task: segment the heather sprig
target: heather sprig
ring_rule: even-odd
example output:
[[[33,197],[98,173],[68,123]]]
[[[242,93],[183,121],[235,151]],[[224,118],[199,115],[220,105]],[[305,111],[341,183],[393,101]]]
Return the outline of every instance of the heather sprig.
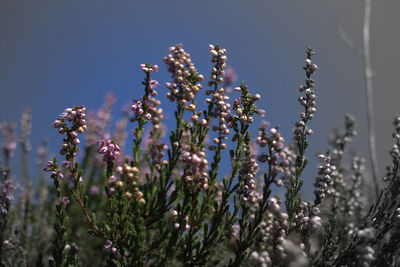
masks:
[[[215,213],[219,216],[225,216],[224,213],[228,214],[225,224],[224,230],[225,234],[231,232],[231,227],[237,221],[236,216],[240,209],[242,211],[239,221],[240,228],[239,237],[237,244],[238,248],[235,251],[235,258],[229,264],[233,266],[238,265],[249,256],[247,250],[250,245],[250,241],[255,230],[260,221],[256,219],[254,224],[246,222],[250,215],[250,205],[247,200],[254,199],[252,193],[255,188],[253,182],[254,172],[257,168],[254,157],[250,152],[250,135],[249,130],[250,124],[254,122],[253,114],[256,114],[257,107],[254,103],[262,97],[258,94],[252,95],[249,91],[247,86],[242,82],[240,87],[235,90],[241,92],[241,96],[234,100],[232,110],[236,113],[232,115],[229,125],[233,128],[234,134],[231,141],[236,142],[236,146],[235,150],[230,150],[232,170],[229,180],[223,178],[224,192],[222,197],[222,201],[218,211],[223,214]],[[238,193],[234,197],[234,210],[232,216],[227,212],[230,206],[226,206],[233,192]],[[248,175],[241,171],[241,165],[246,161],[250,164],[252,169]],[[238,179],[236,184],[233,183],[237,175]]]
[[[87,222],[95,233],[100,236],[104,236],[104,234],[97,225],[93,216],[89,215],[87,208],[87,197],[85,197],[85,191],[82,174],[82,170],[80,169],[79,162],[76,161],[77,157],[77,153],[80,149],[79,146],[80,140],[77,133],[82,134],[87,130],[86,119],[85,121],[86,113],[86,107],[82,105],[78,106],[74,106],[71,108],[66,108],[63,113],[61,113],[59,118],[53,122],[53,127],[58,129],[58,132],[64,136],[62,148],[59,153],[65,157],[65,161],[63,161],[63,167],[69,171],[68,177],[72,181],[73,185],[70,189],[71,194],[77,202],[85,217]],[[63,175],[61,172],[59,175]]]
[[[308,128],[307,121],[314,119],[314,113],[316,112],[315,103],[316,96],[313,87],[315,86],[315,82],[311,77],[314,72],[318,69],[317,65],[312,63],[311,59],[314,54],[314,49],[309,47],[307,50],[307,57],[305,61],[305,65],[303,68],[306,74],[306,78],[305,85],[299,86],[299,91],[305,94],[298,98],[300,105],[304,108],[304,112],[301,113],[300,120],[295,123],[294,136],[294,140],[296,144],[297,151],[296,168],[294,175],[290,177],[286,195],[286,207],[289,217],[289,222],[288,229],[290,233],[293,230],[295,215],[299,210],[301,201],[300,190],[303,184],[303,181],[301,177],[303,171],[306,166],[308,161],[305,155],[306,150],[308,146],[307,136],[313,134],[313,129]]]

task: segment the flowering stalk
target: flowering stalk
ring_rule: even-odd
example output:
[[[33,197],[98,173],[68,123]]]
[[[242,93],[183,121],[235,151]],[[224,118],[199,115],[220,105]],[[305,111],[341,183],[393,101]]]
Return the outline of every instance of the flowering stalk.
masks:
[[[210,200],[215,193],[214,186],[217,177],[220,164],[222,151],[226,149],[226,145],[225,141],[228,137],[229,131],[227,123],[230,121],[230,109],[231,105],[226,101],[230,99],[225,94],[225,89],[218,86],[220,84],[224,82],[224,78],[226,65],[226,50],[221,48],[217,43],[215,46],[211,45],[209,46],[210,54],[213,56],[211,60],[214,64],[211,75],[208,85],[214,89],[206,91],[206,95],[212,95],[212,98],[207,98],[205,103],[208,103],[208,111],[204,111],[204,118],[201,122],[203,126],[203,134],[200,134],[199,143],[203,142],[205,137],[208,132],[211,119],[215,117],[218,121],[218,125],[212,126],[212,130],[218,132],[218,136],[212,140],[214,144],[209,146],[209,150],[214,150],[214,154],[209,173],[210,190],[207,190],[206,195],[203,201],[200,213],[201,214],[207,213],[206,209],[211,206]]]
[[[146,64],[141,64],[142,70],[146,73],[146,77],[142,83],[145,87],[145,94],[143,95],[141,100],[133,100],[134,104],[132,105],[132,109],[135,117],[131,118],[131,122],[137,121],[138,125],[133,132],[134,137],[133,142],[133,166],[138,167],[139,165],[139,159],[141,152],[140,145],[142,140],[143,128],[147,121],[151,120],[152,116],[149,109],[149,101],[150,95],[156,96],[158,94],[155,90],[156,86],[158,86],[158,82],[150,79],[150,76],[153,71],[158,71],[159,67],[156,65],[153,66],[148,63]]]
[[[270,135],[269,137],[267,129],[270,125],[266,122],[262,122],[256,142],[261,148],[267,146],[268,151],[260,154],[257,158],[261,163],[268,162],[268,171],[263,175],[264,179],[264,184],[261,192],[255,191],[255,181],[252,180],[256,173],[257,165],[254,158],[252,166],[242,166],[247,178],[245,188],[250,191],[249,198],[250,202],[242,201],[242,217],[239,221],[240,230],[237,242],[238,249],[235,251],[236,255],[235,261],[230,264],[233,266],[239,266],[249,255],[248,249],[252,246],[255,247],[258,245],[254,241],[258,233],[259,226],[261,225],[269,209],[272,212],[276,213],[279,209],[276,198],[269,199],[271,191],[270,187],[273,183],[281,187],[283,183],[279,176],[289,165],[283,143],[285,139],[279,134],[278,127],[269,129]],[[247,140],[245,147],[246,147],[246,156],[249,157],[249,145]],[[288,216],[285,213],[284,217]]]
[[[195,236],[202,226],[202,221],[207,218],[207,214],[212,206],[211,199],[216,192],[214,186],[221,158],[221,153],[226,147],[225,141],[229,132],[226,126],[226,120],[229,120],[229,109],[230,105],[225,102],[230,98],[224,95],[224,89],[217,86],[223,83],[224,70],[226,66],[226,50],[216,45],[209,45],[209,49],[212,56],[211,60],[214,64],[211,74],[211,79],[208,84],[214,89],[206,91],[206,95],[213,95],[212,99],[205,99],[209,109],[203,111],[204,119],[198,120],[198,115],[192,116],[193,125],[190,130],[192,138],[192,145],[201,149],[193,154],[186,154],[191,158],[197,160],[200,164],[197,173],[201,173],[200,184],[200,189],[191,199],[191,213],[189,217],[189,232],[185,239],[186,248],[182,254],[185,264],[193,264],[192,257],[193,244],[200,241],[200,235]],[[219,122],[219,126],[211,127],[219,132],[218,137],[213,140],[216,146],[210,146],[209,148],[215,151],[211,168],[207,175],[208,163],[205,156],[206,150],[204,141],[209,130],[209,125],[212,118],[218,118]],[[199,203],[200,195],[203,195],[201,204]],[[186,193],[184,198],[187,199]],[[184,178],[187,180],[188,176]],[[188,201],[183,203],[190,203]]]
[[[195,101],[195,96],[202,88],[201,82],[205,78],[199,74],[191,61],[190,56],[182,48],[182,44],[170,48],[170,54],[164,60],[172,74],[173,84],[167,82],[167,88],[171,90],[166,96],[172,101],[176,100],[178,109],[175,114],[177,123],[176,131],[172,131],[170,137],[172,148],[172,153],[168,150],[169,166],[166,178],[162,186],[167,186],[172,168],[178,162],[182,164],[183,170],[183,175],[175,183],[175,188],[165,206],[167,210],[170,205],[174,205],[179,215],[177,223],[174,225],[176,230],[169,242],[170,246],[178,243],[185,244],[185,248],[178,257],[185,264],[189,264],[192,257],[193,247],[198,241],[198,237],[196,233],[201,225],[198,211],[199,197],[209,189],[208,171],[208,162],[206,158],[206,150],[203,142],[208,129],[206,119],[199,120],[202,113],[197,111],[197,104]],[[184,120],[185,111],[193,113],[190,117],[190,123]],[[173,257],[177,251],[172,251],[172,253],[167,253],[168,258]],[[174,160],[174,154],[176,150],[179,154],[176,163]],[[184,134],[187,134],[187,140],[183,140]],[[187,235],[183,237],[183,235],[187,230]],[[162,262],[167,260],[167,258],[163,258]]]
[[[236,216],[240,208],[240,200],[246,201],[248,196],[246,191],[240,196],[234,198],[234,210],[232,214],[228,213],[229,207],[228,202],[234,192],[245,184],[244,177],[240,175],[236,184],[233,183],[240,170],[240,167],[244,159],[243,153],[249,153],[249,149],[245,148],[249,146],[250,136],[248,132],[249,126],[253,121],[253,115],[257,109],[254,103],[261,98],[259,95],[251,95],[246,85],[243,82],[237,90],[241,92],[241,96],[234,101],[233,109],[236,113],[228,122],[228,127],[232,127],[235,133],[232,140],[236,142],[236,149],[230,151],[231,158],[232,170],[229,180],[225,177],[223,179],[223,187],[221,203],[216,203],[214,214],[211,219],[211,228],[209,229],[208,224],[204,224],[204,232],[203,243],[197,261],[201,263],[206,261],[208,257],[212,256],[215,248],[231,231],[232,226],[237,219]],[[243,216],[247,216],[245,213]]]
[[[88,214],[87,207],[87,198],[84,197],[83,186],[83,179],[81,176],[82,172],[80,170],[78,162],[75,162],[79,149],[78,145],[80,141],[78,137],[78,133],[84,133],[87,129],[85,117],[86,117],[86,106],[73,106],[75,107],[65,109],[64,111],[58,119],[53,122],[53,127],[58,129],[58,132],[64,136],[62,148],[59,153],[65,156],[65,160],[63,163],[64,168],[68,169],[70,173],[70,178],[73,183],[73,187],[70,191],[79,205],[89,225],[97,235],[104,236],[100,229],[96,224],[94,218]],[[69,121],[73,125],[67,126]]]
[[[56,159],[54,157],[53,161],[48,161],[45,170],[51,172],[51,177],[54,183],[56,194],[56,219],[54,224],[54,228],[56,235],[53,241],[54,246],[53,249],[53,259],[49,261],[50,266],[54,266],[58,267],[66,265],[67,255],[67,232],[66,230],[68,218],[66,214],[66,205],[70,202],[68,197],[62,195],[59,179],[63,179],[63,175],[59,166]]]
[[[139,177],[140,159],[142,151],[141,145],[143,137],[144,126],[149,121],[156,118],[156,111],[153,97],[157,95],[155,88],[159,85],[156,80],[151,80],[151,73],[158,70],[158,65],[141,64],[141,69],[145,72],[146,76],[142,83],[145,88],[145,92],[140,100],[134,100],[131,108],[134,113],[131,122],[139,122],[133,131],[134,135],[133,144],[133,160],[129,163],[127,159],[124,164],[116,168],[114,174],[114,162],[120,153],[120,148],[116,143],[110,140],[100,140],[98,152],[103,154],[103,160],[107,166],[106,176],[108,180],[106,190],[109,197],[109,212],[107,215],[107,221],[104,226],[104,230],[109,238],[106,239],[105,250],[110,252],[114,262],[124,265],[142,265],[145,259],[144,248],[144,223],[142,209],[146,205],[146,201],[142,192],[139,188],[138,179]],[[137,231],[130,231],[130,227],[134,227]]]
[[[357,202],[356,198],[361,201],[357,185],[355,183],[350,187],[344,182],[344,169],[342,166],[342,162],[345,150],[348,144],[352,142],[352,138],[356,135],[355,127],[355,122],[352,117],[347,115],[345,118],[345,132],[342,134],[337,131],[331,138],[330,142],[332,146],[332,157],[327,151],[327,155],[319,155],[326,163],[318,168],[318,174],[321,175],[316,178],[315,187],[317,187],[316,194],[316,198],[314,204],[316,206],[320,204],[322,199],[326,197],[331,197],[330,210],[326,211],[327,215],[326,222],[324,226],[325,230],[325,234],[323,238],[321,256],[316,263],[322,266],[331,260],[342,240],[333,238],[343,232],[352,233],[358,225],[349,222],[359,221],[350,213],[353,203]],[[338,214],[344,214],[343,219],[338,219]]]
[[[182,183],[177,183],[169,199],[167,196],[168,189],[172,186],[173,182],[171,180],[173,172],[179,161],[183,144],[182,140],[184,131],[189,128],[184,120],[185,111],[187,110],[193,114],[191,118],[192,121],[197,121],[198,117],[196,110],[196,104],[194,101],[195,96],[202,87],[199,82],[203,80],[203,76],[198,73],[188,53],[183,49],[182,44],[178,44],[169,48],[170,53],[163,59],[167,66],[173,80],[172,83],[166,83],[166,86],[169,91],[166,95],[171,102],[176,102],[177,110],[175,111],[176,129],[172,130],[169,138],[171,145],[167,152],[168,159],[160,173],[159,178],[159,190],[157,194],[156,199],[151,206],[149,214],[150,215],[147,219],[147,225],[151,225],[160,219],[178,197]],[[177,241],[178,236],[176,234],[171,244]]]
[[[300,86],[299,92],[304,92],[305,96],[302,96],[298,99],[300,103],[304,108],[304,112],[301,113],[301,121],[296,122],[294,132],[294,139],[296,143],[297,149],[296,168],[295,173],[289,180],[289,186],[286,193],[286,208],[288,213],[289,219],[288,232],[293,231],[295,215],[299,210],[301,201],[300,192],[303,182],[301,178],[302,173],[307,164],[308,160],[305,157],[305,153],[308,146],[307,135],[311,135],[313,131],[307,128],[307,122],[313,118],[316,110],[315,107],[315,101],[316,97],[315,92],[311,89],[315,86],[314,81],[310,76],[318,69],[317,65],[311,63],[311,59],[314,53],[313,48],[307,48],[307,58],[305,61],[306,66],[302,68],[306,71],[306,82],[305,86]]]

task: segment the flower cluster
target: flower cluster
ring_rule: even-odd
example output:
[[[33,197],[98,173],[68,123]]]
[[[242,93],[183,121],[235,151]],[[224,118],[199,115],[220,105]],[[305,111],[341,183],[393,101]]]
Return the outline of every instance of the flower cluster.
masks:
[[[371,266],[371,264],[375,259],[375,250],[371,247],[370,242],[374,240],[375,238],[376,233],[374,228],[372,227],[368,227],[360,230],[358,230],[357,235],[360,241],[360,243],[356,246],[357,256],[353,258],[354,263],[358,264],[358,266]]]
[[[151,97],[150,97],[148,102],[149,104],[148,112],[151,114],[151,121],[155,130],[160,130],[160,125],[163,119],[164,119],[163,110],[160,106],[161,102],[155,98]]]
[[[211,129],[214,131],[218,131],[217,137],[213,139],[213,144],[208,146],[210,150],[217,150],[214,155],[218,155],[220,151],[226,149],[226,143],[224,142],[228,137],[229,131],[228,127],[232,127],[230,112],[231,105],[227,102],[229,98],[226,94],[226,89],[217,87],[222,82],[225,75],[226,61],[227,59],[226,54],[226,50],[216,45],[209,45],[209,49],[212,56],[211,61],[214,65],[211,71],[211,79],[207,84],[212,88],[206,91],[206,102],[208,105],[208,111],[205,111],[205,118],[201,122],[201,124],[205,129],[208,125],[212,118],[216,118],[218,125],[214,125]],[[212,95],[212,98],[208,97]]]
[[[263,121],[259,129],[258,134],[256,141],[261,148],[268,147],[268,151],[262,153],[258,155],[257,160],[263,163],[268,161],[269,166],[271,167],[271,171],[270,175],[276,185],[281,186],[285,183],[277,177],[279,173],[288,172],[286,169],[288,169],[290,165],[290,161],[288,159],[289,152],[284,145],[284,139],[279,132],[279,128],[277,127],[268,129],[270,124],[266,121]]]
[[[64,142],[60,151],[60,155],[66,155],[67,159],[71,159],[76,157],[76,152],[79,151],[78,145],[80,141],[78,137],[78,133],[83,133],[87,130],[86,119],[85,121],[86,111],[86,107],[82,105],[83,106],[73,106],[75,107],[65,109],[58,119],[53,122],[53,127],[58,129],[58,133],[62,134],[67,136],[63,140]],[[71,122],[71,127],[68,126],[67,122]]]
[[[301,120],[295,123],[295,130],[294,128],[295,140],[305,139],[305,135],[309,135],[313,134],[312,129],[307,129],[306,124],[308,120],[312,120],[316,111],[315,105],[316,105],[315,101],[316,97],[315,93],[312,89],[315,85],[314,81],[310,76],[318,69],[317,65],[311,63],[311,57],[313,53],[313,49],[308,49],[308,57],[305,61],[305,65],[304,69],[306,72],[306,86],[300,86],[298,90],[304,93],[304,96],[300,96],[298,99],[299,103],[304,107],[305,111],[301,113]]]
[[[108,240],[107,239],[103,247],[103,249],[104,251],[111,252],[115,258],[119,259],[120,257],[121,259],[121,255],[120,253],[116,247],[112,246],[113,245],[112,241]]]
[[[218,118],[218,125],[211,126],[213,131],[218,131],[218,137],[213,140],[215,145],[210,145],[208,149],[213,150],[218,146],[222,149],[226,149],[226,144],[222,142],[227,139],[228,135],[230,131],[229,131],[228,127],[232,127],[231,117],[230,112],[231,105],[226,101],[230,99],[225,94],[225,88],[220,88],[216,93],[211,90],[207,90],[206,95],[212,94],[212,99],[208,98],[206,100],[207,104],[212,102],[216,104],[212,114],[214,118]]]
[[[285,146],[282,151],[285,155],[285,164],[284,163],[282,167],[283,167],[282,172],[283,170],[282,176],[282,180],[287,182],[286,183],[286,185],[290,177],[293,177],[294,173],[295,175],[296,167],[295,169],[296,154],[292,145],[287,145],[289,146]],[[288,164],[287,166],[286,164],[287,162]]]
[[[285,257],[284,250],[284,243],[286,239],[286,231],[288,224],[288,214],[280,212],[280,208],[281,200],[277,197],[273,197],[268,200],[267,205],[267,212],[266,216],[260,225],[260,231],[261,239],[258,251],[253,251],[251,255],[251,261],[255,263],[258,266],[271,266],[271,259],[282,261]],[[278,264],[275,261],[274,264]]]
[[[298,267],[306,267],[310,265],[309,261],[307,257],[307,253],[305,251],[305,247],[304,243],[297,244],[297,242],[294,242],[288,239],[286,239],[283,244],[285,256],[283,262],[283,266]]]
[[[234,87],[235,91],[241,92],[242,96],[234,100],[233,110],[236,114],[232,116],[233,120],[240,121],[243,125],[246,123],[252,124],[254,120],[253,115],[254,113],[262,115],[266,112],[258,110],[255,104],[256,101],[260,100],[261,96],[258,94],[252,95],[250,94],[247,86],[243,82],[240,87]]]
[[[252,203],[256,202],[256,198],[253,192],[255,191],[256,187],[255,176],[256,178],[258,167],[258,165],[255,158],[250,153],[245,159],[242,163],[240,169],[239,168],[239,173],[243,178],[244,183],[242,187],[237,192],[246,195],[241,199],[246,202],[249,196],[249,198]]]
[[[175,229],[179,229],[180,228],[180,224],[181,223],[177,222],[178,217],[180,217],[183,215],[178,212],[179,211],[173,210],[172,209],[171,214],[175,222],[174,223],[174,227]],[[184,230],[187,231],[191,230],[190,229],[189,221],[189,217],[187,216],[184,217],[185,225]]]
[[[165,155],[164,151],[168,149],[168,148],[165,142],[161,142],[160,139],[165,134],[165,130],[162,123],[163,119],[164,119],[163,110],[160,106],[160,101],[154,98],[150,98],[149,101],[150,104],[149,111],[152,115],[151,121],[152,125],[149,134],[150,135],[148,139],[149,143],[148,146],[152,164],[159,172],[162,166],[167,164],[167,160],[163,160],[164,154]]]
[[[168,67],[168,71],[170,72],[173,79],[173,83],[166,83],[166,87],[170,90],[166,95],[170,101],[175,101],[175,99],[185,107],[189,108],[189,110],[193,111],[193,116],[198,116],[194,112],[194,106],[189,107],[188,106],[188,101],[193,101],[196,94],[202,89],[202,85],[199,82],[203,81],[204,77],[198,73],[195,67],[190,58],[190,54],[186,53],[181,44],[178,44],[169,48],[170,53],[163,59]]]
[[[156,170],[160,171],[162,166],[167,164],[167,160],[163,160],[164,155],[165,155],[164,151],[168,149],[168,147],[165,142],[158,143],[156,140],[151,140],[155,142],[153,142],[149,144],[149,151],[151,159],[152,164],[156,169]]]
[[[151,118],[151,114],[148,112],[145,113],[144,110],[147,106],[147,101],[141,102],[143,101],[137,100],[133,100],[133,104],[132,104],[131,108],[134,113],[134,115],[131,119],[131,122],[135,122],[136,121],[143,117],[150,121]]]
[[[295,224],[296,228],[300,231],[306,230],[315,232],[321,230],[322,224],[322,220],[320,216],[319,216],[321,212],[319,208],[315,206],[313,206],[309,203],[303,202],[300,205],[300,211],[296,214],[295,219]]]
[[[324,164],[318,167],[318,175],[319,175],[316,179],[314,185],[316,189],[314,193],[316,197],[315,203],[316,205],[320,204],[322,200],[326,197],[334,194],[335,193],[334,182],[335,184],[335,179],[337,176],[336,166],[332,165],[331,164],[331,157],[328,155],[324,155],[322,154],[317,157],[321,158],[324,162]]]
[[[116,172],[119,176],[119,178],[113,175],[108,178],[108,195],[112,195],[118,190],[122,190],[126,198],[129,199],[135,198],[138,203],[145,204],[145,201],[143,197],[143,193],[139,190],[137,182],[139,169],[136,167],[132,167],[128,164],[126,162],[123,166],[119,166],[116,168]]]
[[[149,64],[140,64],[141,69],[146,73],[150,74],[154,71],[158,71],[159,70],[159,66],[157,65],[153,65],[153,66]]]
[[[265,250],[260,253],[256,251],[253,251],[250,255],[250,261],[252,265],[252,266],[265,267],[270,266],[271,262],[271,259],[268,251],[265,251]]]
[[[13,194],[14,186],[11,181],[12,180],[8,179],[3,182],[5,183],[0,183],[0,214],[4,214],[3,215],[8,213],[8,209],[11,202],[14,198],[12,192]]]
[[[196,187],[204,190],[208,190],[208,162],[206,158],[206,152],[205,148],[200,149],[196,147],[187,145],[188,144],[182,144],[182,153],[180,159],[184,165],[185,169],[184,177],[185,181],[188,185],[194,184],[195,187],[191,190],[195,190]]]
[[[46,166],[43,170],[49,172],[51,172],[51,175],[55,177],[64,178],[64,175],[61,173],[60,168],[56,161],[47,161]],[[69,161],[64,161],[66,162],[62,166],[66,168],[69,167],[70,163]]]
[[[103,161],[107,163],[108,162],[110,162],[115,161],[120,153],[121,149],[120,148],[114,141],[110,140],[100,140],[98,143],[98,152],[101,154],[103,154]]]
[[[366,201],[365,197],[362,194],[362,188],[364,177],[365,168],[364,163],[364,159],[354,155],[351,167],[353,174],[351,177],[351,184],[350,189],[352,193],[347,203],[348,207],[348,211],[347,211],[350,216],[359,216],[365,205]]]
[[[141,120],[147,121],[152,120],[152,115],[157,115],[157,109],[154,108],[159,104],[156,99],[151,99],[150,95],[154,97],[158,94],[157,93],[156,89],[159,85],[158,81],[150,79],[150,74],[154,71],[158,71],[159,67],[156,65],[152,66],[151,64],[147,63],[145,64],[141,64],[141,68],[145,71],[146,75],[145,81],[141,83],[145,86],[145,93],[141,100],[133,100],[133,104],[131,105],[131,109],[133,112],[133,116],[130,120],[133,122],[137,121],[142,124]]]
[[[222,48],[221,48],[217,45],[215,46],[210,44],[209,47],[210,54],[212,55],[211,62],[215,63],[215,65],[213,69],[212,70],[211,76],[211,80],[209,83],[210,87],[213,83],[221,84],[224,82],[223,76],[224,78],[225,73],[226,63],[227,58],[226,55],[226,49]]]

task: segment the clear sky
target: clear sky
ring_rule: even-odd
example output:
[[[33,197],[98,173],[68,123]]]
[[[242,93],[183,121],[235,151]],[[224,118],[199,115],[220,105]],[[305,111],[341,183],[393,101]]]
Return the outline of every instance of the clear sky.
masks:
[[[297,102],[297,88],[304,81],[303,65],[306,47],[310,45],[315,47],[317,54],[314,61],[321,68],[315,77],[317,81],[318,109],[315,120],[310,124],[316,134],[312,137],[308,156],[313,159],[316,153],[325,151],[328,133],[334,127],[342,127],[344,115],[350,113],[357,117],[360,135],[353,146],[366,158],[368,152],[366,135],[364,87],[362,59],[359,52],[362,47],[362,29],[363,1],[338,0],[334,1],[300,0],[280,1],[250,0],[156,1],[100,0],[94,1],[0,0],[0,121],[19,121],[21,112],[28,106],[33,110],[32,157],[43,136],[50,138],[51,147],[54,152],[61,139],[50,127],[51,123],[65,107],[84,103],[90,109],[100,107],[107,92],[115,92],[117,104],[114,114],[117,118],[123,106],[141,94],[143,74],[139,67],[140,63],[149,62],[160,65],[162,70],[154,76],[162,84],[170,79],[161,58],[168,53],[168,47],[179,42],[183,43],[185,50],[190,52],[198,70],[206,77],[210,74],[208,43],[218,43],[228,50],[228,64],[234,68],[240,81],[244,80],[254,92],[263,95],[259,105],[267,111],[266,119],[274,125],[280,125],[284,135],[290,140],[293,124],[301,110]],[[391,120],[400,109],[399,69],[400,55],[399,50],[400,2],[392,0],[373,1],[371,36],[372,62],[374,70],[374,96],[379,165],[382,175],[388,158],[387,153],[391,145]],[[311,160],[306,184],[311,185],[314,179],[316,160]],[[165,89],[161,86],[159,90],[161,100],[166,103],[164,96]],[[170,111],[171,106],[166,104],[166,110]]]

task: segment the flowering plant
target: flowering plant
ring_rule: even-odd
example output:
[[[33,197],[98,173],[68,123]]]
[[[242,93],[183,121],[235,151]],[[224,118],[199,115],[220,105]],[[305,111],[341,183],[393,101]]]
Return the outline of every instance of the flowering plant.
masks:
[[[344,133],[336,132],[325,153],[318,156],[322,162],[316,171],[314,201],[306,201],[301,195],[304,173],[307,163],[308,136],[313,134],[310,124],[316,113],[316,85],[313,76],[319,67],[312,62],[313,48],[307,48],[304,68],[306,80],[298,90],[301,95],[298,100],[302,109],[294,125],[293,136],[283,137],[278,126],[271,127],[269,122],[258,120],[267,113],[257,104],[261,97],[243,82],[234,88],[235,74],[226,65],[227,51],[218,45],[209,45],[212,66],[208,81],[197,70],[189,55],[180,43],[171,47],[164,61],[172,79],[165,84],[167,99],[176,105],[174,127],[166,140],[165,120],[158,93],[159,82],[152,77],[162,68],[148,63],[139,65],[144,72],[143,95],[133,100],[129,109],[117,124],[113,133],[109,134],[113,96],[109,94],[103,107],[96,113],[87,114],[86,107],[82,105],[66,108],[52,124],[63,137],[59,157],[47,162],[44,170],[50,173],[53,186],[47,184],[42,173],[35,188],[26,178],[16,205],[11,205],[15,188],[9,161],[16,147],[15,126],[1,123],[0,132],[6,137],[3,148],[4,160],[0,164],[2,178],[0,186],[0,266],[22,265],[53,266],[221,266],[368,266],[397,264],[400,251],[395,244],[400,238],[399,207],[400,173],[400,116],[395,119],[395,144],[391,152],[392,162],[385,177],[386,184],[377,199],[367,200],[366,176],[363,159],[356,155],[351,155],[350,162],[345,162],[348,146],[356,134],[354,118],[346,116]],[[26,157],[29,150],[30,112],[26,111],[22,118],[21,152],[24,177],[28,177]],[[131,152],[125,151],[126,127],[132,128]],[[47,151],[45,142],[40,149],[40,163],[45,161]],[[279,187],[285,191],[284,196],[272,195]],[[83,154],[81,136],[87,132]],[[252,137],[254,125],[259,125],[256,137]]]

